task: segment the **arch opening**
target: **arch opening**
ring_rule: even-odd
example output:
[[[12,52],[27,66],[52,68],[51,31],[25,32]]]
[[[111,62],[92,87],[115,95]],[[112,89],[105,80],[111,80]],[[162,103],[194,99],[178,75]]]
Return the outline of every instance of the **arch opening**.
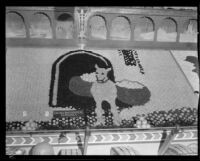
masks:
[[[110,32],[110,38],[114,40],[130,40],[131,36],[131,25],[129,19],[125,17],[121,16],[117,17],[112,21]]]
[[[197,20],[193,19],[190,19],[186,21],[183,25],[183,30],[180,34],[180,37],[179,42],[192,42],[196,43],[197,41],[198,36],[197,33],[198,35],[197,26]]]
[[[107,35],[106,21],[104,17],[102,16],[96,15],[92,17],[89,21],[89,33],[92,38],[97,39],[106,39]]]
[[[49,106],[52,107],[67,107],[72,106],[76,109],[81,109],[87,107],[87,108],[96,106],[95,105],[95,103],[92,97],[88,97],[87,95],[90,91],[89,87],[83,87],[82,91],[87,94],[84,96],[82,96],[74,94],[74,92],[70,90],[70,80],[76,77],[80,77],[82,75],[86,73],[90,73],[95,72],[95,64],[98,64],[99,67],[106,68],[110,68],[112,69],[108,76],[111,81],[115,82],[113,69],[112,65],[108,59],[98,54],[94,53],[90,51],[80,50],[76,51],[73,51],[66,54],[58,58],[54,63],[52,67],[51,80],[49,100]]]
[[[177,24],[175,20],[171,18],[164,18],[166,19],[162,20],[159,28],[157,32],[157,41],[166,42],[176,42],[177,34]]]
[[[154,39],[155,27],[154,23],[152,19],[148,17],[142,17],[142,19],[141,17],[135,27],[134,32],[134,40],[139,41],[153,41]]]
[[[30,22],[30,30],[29,28],[30,33],[30,37],[33,38],[50,38],[54,37],[52,35],[52,27],[50,18],[45,14],[40,12],[38,13],[34,13],[36,14],[32,15]]]
[[[56,38],[61,39],[72,39],[74,34],[74,19],[70,14],[66,13],[63,13],[59,15],[56,19]]]
[[[6,37],[10,37],[13,38],[11,37],[25,38],[26,36],[26,32],[24,20],[23,16],[16,12],[10,12],[6,14]]]

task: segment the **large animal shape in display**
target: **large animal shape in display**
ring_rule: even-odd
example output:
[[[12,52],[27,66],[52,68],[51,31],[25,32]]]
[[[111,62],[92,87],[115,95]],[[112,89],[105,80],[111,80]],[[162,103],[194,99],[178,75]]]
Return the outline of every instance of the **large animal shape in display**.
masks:
[[[109,79],[107,75],[110,70],[111,72],[111,68],[106,69],[104,68],[99,68],[97,64],[95,65],[96,71],[96,75],[97,81],[93,82],[90,91],[96,103],[96,107],[95,111],[97,115],[97,123],[99,123],[104,122],[103,113],[102,107],[101,106],[103,101],[107,101],[110,105],[112,114],[113,114],[114,118],[113,120],[115,125],[120,125],[120,118],[118,114],[117,107],[115,103],[115,101],[117,97],[117,91],[115,83],[110,80]]]
[[[135,81],[135,82],[127,80],[123,80],[118,82],[114,82],[109,79],[107,75],[111,70],[111,68],[100,68],[96,63],[95,67],[96,71],[93,73],[88,74],[84,74],[80,76],[74,76],[70,79],[69,86],[70,91],[71,91],[75,94],[80,96],[84,96],[93,97],[96,104],[96,108],[95,111],[97,115],[97,125],[103,123],[104,119],[103,114],[104,112],[102,108],[102,102],[105,101],[109,103],[110,104],[110,108],[113,115],[113,121],[115,125],[119,125],[121,121],[120,116],[119,118],[118,108],[116,105],[116,99],[120,100],[122,102],[131,106],[136,105],[142,105],[149,101],[150,97],[150,92],[147,87],[140,83]]]
[[[115,83],[116,88],[117,92],[117,99],[126,104],[133,106],[143,105],[147,103],[150,99],[151,94],[149,90],[146,86],[141,83],[136,81],[132,81],[124,79]],[[81,76],[74,76],[70,79],[69,83],[69,87],[70,91],[77,95],[82,96],[89,97],[93,97],[90,90],[94,81],[94,73],[88,74],[87,73]],[[81,79],[85,76],[87,76],[89,77],[87,78],[91,80]],[[93,76],[92,80],[89,75]],[[107,91],[110,89],[108,88],[109,89],[104,89]]]

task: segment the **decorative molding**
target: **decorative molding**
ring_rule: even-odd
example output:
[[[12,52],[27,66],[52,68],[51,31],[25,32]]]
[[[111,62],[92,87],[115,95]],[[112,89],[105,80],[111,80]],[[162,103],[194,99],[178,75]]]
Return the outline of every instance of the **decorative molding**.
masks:
[[[124,143],[133,143],[154,142],[159,142],[164,139],[162,135],[163,131],[152,131],[150,132],[114,132],[116,133],[102,132],[98,133],[92,132],[90,137],[89,138],[88,144],[103,144]],[[66,134],[64,138],[60,139],[59,134],[59,133],[55,134],[41,134],[33,135],[35,134],[29,135],[7,135],[6,138],[6,146],[32,146],[40,142],[44,141],[50,143],[48,144],[57,145],[77,145],[78,140],[77,139],[77,134],[70,133]],[[192,130],[188,131],[184,131],[183,133],[178,133],[174,140],[175,141],[192,141],[197,140],[197,130]],[[83,142],[84,134],[83,132],[78,134],[80,137],[82,142]],[[168,130],[167,135],[169,135],[170,131],[169,132]]]
[[[46,10],[47,11],[51,11],[55,10],[55,7],[29,7],[31,6],[27,7],[14,7],[8,6],[10,7],[6,7],[6,10],[21,10],[19,11],[24,10],[29,10],[37,11],[40,10],[38,11],[43,10],[45,11]]]
[[[52,23],[56,20],[54,16],[55,12],[67,12],[74,13],[74,19],[77,26],[75,25],[74,33],[75,37],[72,39],[56,39],[55,32],[55,25],[52,26],[53,34],[53,38],[49,39],[39,38],[35,39],[29,37],[29,32],[27,27],[26,27],[27,37],[23,38],[11,37],[13,38],[6,38],[6,44],[9,46],[35,46],[39,47],[43,46],[54,47],[79,47],[82,49],[93,47],[94,48],[117,48],[120,46],[124,48],[134,48],[138,47],[141,48],[170,49],[185,50],[189,49],[196,50],[197,46],[197,42],[192,42],[188,43],[180,42],[163,42],[156,41],[158,25],[163,18],[170,17],[175,19],[178,24],[178,32],[177,41],[181,32],[179,31],[183,30],[183,24],[177,22],[183,22],[190,19],[197,19],[197,11],[191,10],[184,10],[162,9],[156,9],[152,7],[145,8],[131,7],[6,7],[6,12],[15,11],[17,12],[25,18],[25,26],[28,26],[29,26],[30,16],[36,12],[40,11],[45,13],[50,19]],[[147,16],[153,20],[156,28],[154,37],[155,37],[154,41],[137,41],[133,39],[129,41],[114,40],[110,40],[110,25],[107,26],[108,35],[106,40],[94,40],[88,36],[88,21],[91,16],[96,14],[105,18],[107,24],[111,24],[112,17],[120,16],[124,16],[128,17],[130,21],[134,21],[136,25],[139,19],[135,21],[135,17]],[[133,34],[134,25],[132,23],[131,27],[132,29],[131,33]]]
[[[79,7],[81,8],[76,8],[75,12],[78,17],[78,30],[79,28],[78,33],[79,31],[78,36],[78,37],[81,42],[85,40],[86,38],[87,22],[89,10],[89,8],[83,7]]]
[[[159,8],[147,7],[149,8],[141,7],[91,7],[91,12],[107,13],[110,14],[128,14],[143,15],[147,15],[170,16],[176,16],[180,17],[185,16],[191,16],[196,17],[197,15],[197,11],[195,10],[185,10],[167,9]]]

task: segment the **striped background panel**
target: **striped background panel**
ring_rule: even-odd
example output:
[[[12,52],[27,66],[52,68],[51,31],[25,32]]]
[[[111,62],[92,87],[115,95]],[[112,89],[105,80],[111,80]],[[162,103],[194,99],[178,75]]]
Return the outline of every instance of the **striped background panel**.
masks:
[[[139,152],[138,152],[133,148],[129,146],[120,146],[118,147],[112,147],[110,151],[110,155],[139,155]]]
[[[172,146],[171,144],[167,150],[164,155],[194,155],[194,152],[189,148],[184,145],[178,144],[172,144]]]

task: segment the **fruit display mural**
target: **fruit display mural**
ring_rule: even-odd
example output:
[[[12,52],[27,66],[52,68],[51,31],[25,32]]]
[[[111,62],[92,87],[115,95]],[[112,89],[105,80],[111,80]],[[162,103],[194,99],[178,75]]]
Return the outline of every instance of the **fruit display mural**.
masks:
[[[6,146],[5,151],[9,158],[14,158],[18,155],[152,155],[197,155],[197,134],[199,94],[199,67],[197,51],[197,15],[196,10],[175,9],[163,7],[57,7],[11,7],[6,7],[6,108]]]
[[[194,125],[197,121],[197,108],[198,100],[170,52],[162,50],[140,50],[133,49],[129,50],[125,49],[108,50],[76,50],[66,51],[66,49],[36,49],[32,48],[31,50],[9,48],[7,52],[7,69],[6,73],[7,79],[7,99],[6,118],[7,122],[6,126],[7,130],[29,130],[52,129],[75,129],[85,128],[86,124],[94,128],[136,127],[141,128],[145,128],[167,126],[173,126],[177,124],[184,126]],[[107,75],[108,79],[115,84],[117,91],[117,96],[115,102],[120,119],[120,122],[117,126],[113,120],[114,116],[109,101],[102,101],[101,107],[103,111],[102,117],[104,118],[101,124],[97,125],[96,103],[90,90],[94,82],[96,82],[96,72],[95,63],[100,68],[106,69],[111,68]],[[58,111],[67,113],[61,116]],[[18,55],[13,54],[14,50]],[[78,114],[71,115],[73,112]]]
[[[112,69],[112,65],[110,61],[106,58],[100,55],[90,51],[84,51],[78,50],[66,54],[55,61],[55,62],[52,68],[52,75],[50,93],[50,106],[55,107],[62,107],[69,106],[73,105],[77,109],[85,106],[89,109],[90,105],[94,105],[94,101],[93,98],[90,99],[86,97],[93,97],[90,91],[92,84],[92,82],[96,82],[95,67],[97,64],[102,68],[111,68],[111,70],[108,74],[108,79],[115,83],[117,87],[118,91],[118,98],[117,102],[125,104],[122,105],[142,105],[149,101],[150,97],[150,92],[147,87],[141,83],[137,81],[127,80],[123,79],[119,81],[115,81],[114,70]],[[131,92],[133,96],[126,94]],[[129,100],[124,97],[131,97]],[[139,89],[143,90],[142,94]],[[131,89],[132,87],[132,91],[128,91]]]

